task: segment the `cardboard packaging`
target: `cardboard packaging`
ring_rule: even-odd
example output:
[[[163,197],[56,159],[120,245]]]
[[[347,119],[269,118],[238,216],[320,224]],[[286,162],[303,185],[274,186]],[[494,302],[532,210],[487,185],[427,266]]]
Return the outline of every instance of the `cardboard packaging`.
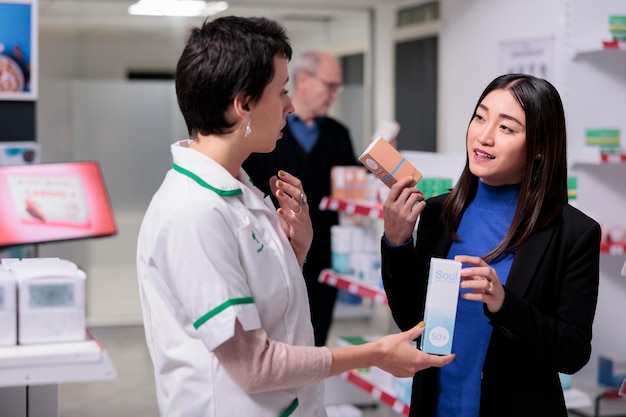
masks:
[[[383,137],[379,137],[371,142],[359,158],[359,161],[384,183],[389,187],[396,183],[400,179],[407,176],[413,176],[416,183],[422,178],[421,172],[405,159],[403,155],[396,149]]]
[[[364,167],[346,166],[335,166],[331,168],[331,197],[342,200],[354,200],[361,201],[366,200],[368,192],[367,171]]]
[[[451,353],[457,307],[459,293],[460,275],[462,264],[452,260],[437,258],[431,258],[428,285],[424,315],[425,329],[422,335],[420,348],[426,353],[446,355]]]

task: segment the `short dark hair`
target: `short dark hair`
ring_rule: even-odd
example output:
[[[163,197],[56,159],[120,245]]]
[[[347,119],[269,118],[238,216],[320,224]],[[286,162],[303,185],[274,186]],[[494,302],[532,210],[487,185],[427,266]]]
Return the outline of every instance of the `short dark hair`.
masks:
[[[254,103],[260,99],[266,86],[270,83],[275,73],[274,58],[278,55],[291,60],[292,49],[284,27],[275,21],[258,17],[249,18],[233,16],[228,16],[211,20],[206,18],[201,27],[195,27],[191,29],[184,49],[177,64],[175,82],[178,104],[186,123],[189,134],[193,137],[198,133],[205,135],[212,134],[224,134],[231,130],[235,122],[227,118],[227,110],[236,96],[241,95],[248,101]]]
[[[526,122],[526,168],[522,178],[518,205],[508,232],[498,246],[484,258],[489,261],[517,248],[528,238],[533,231],[547,226],[560,216],[562,208],[567,202],[567,194],[566,123],[562,101],[556,88],[546,80],[524,74],[506,74],[496,78],[488,85],[478,100],[470,121],[475,115],[479,105],[488,94],[495,90],[506,90],[511,92],[524,111]],[[469,160],[466,155],[466,164],[459,180],[444,203],[444,218],[451,238],[458,239],[456,232],[463,213],[476,194],[478,179],[469,169]]]

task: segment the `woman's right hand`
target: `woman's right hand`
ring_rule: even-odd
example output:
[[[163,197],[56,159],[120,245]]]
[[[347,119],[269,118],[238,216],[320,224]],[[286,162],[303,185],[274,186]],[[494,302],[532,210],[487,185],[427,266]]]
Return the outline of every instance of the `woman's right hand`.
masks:
[[[422,192],[415,187],[415,180],[410,176],[402,179],[395,183],[391,188],[387,198],[383,204],[384,220],[384,231],[385,237],[390,245],[395,246],[401,245],[409,239],[412,234],[419,215],[425,207],[424,196]]]
[[[417,372],[430,367],[441,367],[451,362],[456,356],[455,354],[441,355],[435,355],[426,353],[421,350],[416,348],[413,341],[423,333],[425,324],[422,322],[412,328],[404,332],[385,336],[374,343],[378,344],[383,353],[381,360],[374,365],[397,377],[411,377]]]

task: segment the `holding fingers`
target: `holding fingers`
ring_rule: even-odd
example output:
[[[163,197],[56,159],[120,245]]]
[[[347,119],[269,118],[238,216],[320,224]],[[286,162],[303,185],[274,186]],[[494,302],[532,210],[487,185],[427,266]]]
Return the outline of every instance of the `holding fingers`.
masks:
[[[392,245],[397,246],[407,241],[412,234],[419,215],[425,206],[423,193],[415,187],[415,180],[410,176],[402,179],[393,185],[390,190],[389,194],[383,205],[384,215],[384,231],[387,241]]]
[[[312,242],[313,234],[312,224],[310,219],[308,202],[300,180],[296,177],[280,169],[277,176],[273,176],[270,180],[270,187],[280,206],[277,211],[284,231],[290,241],[300,265],[303,265]]]
[[[504,301],[505,294],[503,286],[495,269],[489,265],[481,257],[462,255],[457,255],[454,260],[465,264],[469,264],[474,266],[461,269],[461,288],[471,289],[473,292],[465,292],[461,295],[464,299],[484,302],[487,306],[490,312],[496,312],[500,310]]]

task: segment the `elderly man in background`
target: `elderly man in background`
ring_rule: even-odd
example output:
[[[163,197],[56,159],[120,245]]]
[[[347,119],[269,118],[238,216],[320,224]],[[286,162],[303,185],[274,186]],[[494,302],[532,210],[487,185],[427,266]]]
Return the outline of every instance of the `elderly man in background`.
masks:
[[[331,167],[357,165],[348,128],[338,121],[328,116],[329,108],[339,96],[343,87],[342,70],[335,56],[319,51],[308,51],[292,60],[292,76],[294,87],[292,98],[295,112],[287,117],[287,124],[282,131],[283,136],[272,153],[262,154],[252,154],[243,165],[253,182],[268,195],[272,195],[269,186],[269,179],[282,169],[301,179],[308,201],[314,233],[313,241],[303,271],[307,286],[316,346],[325,346],[338,293],[336,288],[317,282],[321,270],[331,266],[331,226],[338,223],[337,212],[318,210],[321,198],[331,195]]]

